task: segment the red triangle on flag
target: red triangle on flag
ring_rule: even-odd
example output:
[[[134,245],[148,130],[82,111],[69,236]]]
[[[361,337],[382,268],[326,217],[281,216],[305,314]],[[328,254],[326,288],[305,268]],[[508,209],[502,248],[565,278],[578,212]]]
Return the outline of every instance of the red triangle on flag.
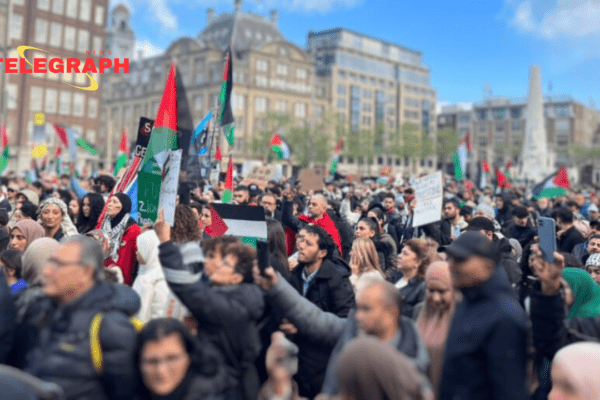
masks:
[[[54,125],[55,130],[62,144],[65,148],[68,148],[69,147],[68,143],[68,139],[66,130],[62,127],[58,125]]]
[[[230,155],[225,183],[225,190],[229,190],[233,191],[233,164],[231,156]]]
[[[228,226],[212,206],[210,206],[211,216],[211,230],[208,234],[214,237],[223,236],[228,230]]]
[[[217,145],[216,151],[215,154],[215,160],[220,161],[222,161],[222,154],[220,148],[221,147]]]
[[[566,167],[562,167],[558,172],[554,178],[553,177],[552,183],[557,186],[562,188],[569,189],[570,188],[570,184],[568,175]]]
[[[55,156],[55,157],[59,157],[61,155],[62,149],[61,151],[61,147],[59,144],[56,149]]]
[[[1,135],[0,142],[1,140],[0,146],[4,149],[8,144],[8,136],[6,127],[3,122],[0,121],[0,131]]]
[[[499,169],[496,169],[497,181],[497,186],[502,187],[509,187],[510,185],[507,178],[506,177]]]
[[[512,164],[510,160],[509,160],[506,166],[507,170],[511,169],[512,168]]]
[[[482,167],[485,173],[490,173],[491,171],[490,167],[486,160],[484,158],[482,161]]]
[[[177,96],[175,78],[175,63],[173,62],[170,69],[163,94],[158,111],[156,120],[153,127],[166,127],[176,132],[177,130]]]
[[[270,146],[281,146],[282,144],[282,142],[280,136],[276,133],[274,133],[271,141]]]
[[[129,153],[128,138],[128,133],[126,128],[124,128],[122,132],[121,141],[120,140],[119,150],[124,153],[127,154]]]

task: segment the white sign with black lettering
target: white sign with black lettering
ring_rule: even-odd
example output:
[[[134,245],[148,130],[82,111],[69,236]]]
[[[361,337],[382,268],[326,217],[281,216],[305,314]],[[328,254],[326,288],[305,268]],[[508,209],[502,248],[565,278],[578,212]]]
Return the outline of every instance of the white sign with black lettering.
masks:
[[[442,173],[439,171],[415,180],[415,192],[417,203],[416,209],[414,213],[413,227],[419,227],[434,222],[439,221],[441,217],[443,198]]]

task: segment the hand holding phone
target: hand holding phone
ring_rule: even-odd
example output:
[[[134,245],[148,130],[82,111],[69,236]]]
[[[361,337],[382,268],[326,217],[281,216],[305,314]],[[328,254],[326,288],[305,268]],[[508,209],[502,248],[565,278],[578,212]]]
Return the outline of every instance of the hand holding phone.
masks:
[[[269,245],[266,240],[258,239],[257,242],[257,247],[258,265],[261,275],[265,277],[265,271],[270,265],[270,256]]]
[[[557,248],[556,237],[556,228],[554,219],[545,217],[540,217],[538,220],[538,229],[539,247],[542,253],[543,260],[549,263],[555,263],[554,254]]]

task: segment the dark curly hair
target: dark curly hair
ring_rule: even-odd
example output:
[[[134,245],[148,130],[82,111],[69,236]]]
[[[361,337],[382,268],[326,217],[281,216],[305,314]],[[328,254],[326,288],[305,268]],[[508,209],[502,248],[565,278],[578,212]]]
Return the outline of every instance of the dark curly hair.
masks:
[[[80,209],[79,214],[77,220],[77,228],[79,233],[84,234],[94,230],[99,219],[105,204],[105,201],[102,195],[95,193],[87,193],[83,198],[80,203]],[[83,213],[83,203],[86,198],[89,200],[90,206],[90,213],[89,217],[85,217]]]
[[[172,241],[175,243],[184,243],[194,241],[199,242],[201,238],[201,233],[197,219],[191,208],[188,205],[180,204],[176,207],[174,225],[171,234]]]

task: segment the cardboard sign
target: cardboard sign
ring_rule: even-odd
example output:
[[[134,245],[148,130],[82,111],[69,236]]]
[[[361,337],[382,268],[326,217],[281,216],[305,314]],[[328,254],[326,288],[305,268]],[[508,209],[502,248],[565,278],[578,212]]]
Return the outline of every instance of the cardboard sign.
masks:
[[[143,159],[145,155],[146,149],[149,143],[150,136],[153,128],[154,120],[149,119],[141,116],[139,124],[137,137],[135,151],[134,155]]]
[[[179,180],[179,174],[182,156],[182,150],[171,150],[163,164],[162,169],[162,184],[160,190],[160,194],[158,202],[158,209],[164,208],[164,214],[165,220],[170,226],[174,226],[176,198]]]
[[[439,171],[415,180],[414,184],[417,206],[414,215],[413,227],[419,227],[434,222],[439,221],[441,217],[443,198],[442,175],[441,171]]]
[[[298,180],[300,184],[300,189],[308,191],[311,190],[322,190],[324,187],[324,181],[325,175],[323,169],[310,169],[306,168],[299,171]]]
[[[254,166],[247,175],[245,179],[240,183],[247,186],[252,184],[256,184],[261,190],[264,190],[268,182],[272,179],[276,172],[276,168],[272,166]]]

